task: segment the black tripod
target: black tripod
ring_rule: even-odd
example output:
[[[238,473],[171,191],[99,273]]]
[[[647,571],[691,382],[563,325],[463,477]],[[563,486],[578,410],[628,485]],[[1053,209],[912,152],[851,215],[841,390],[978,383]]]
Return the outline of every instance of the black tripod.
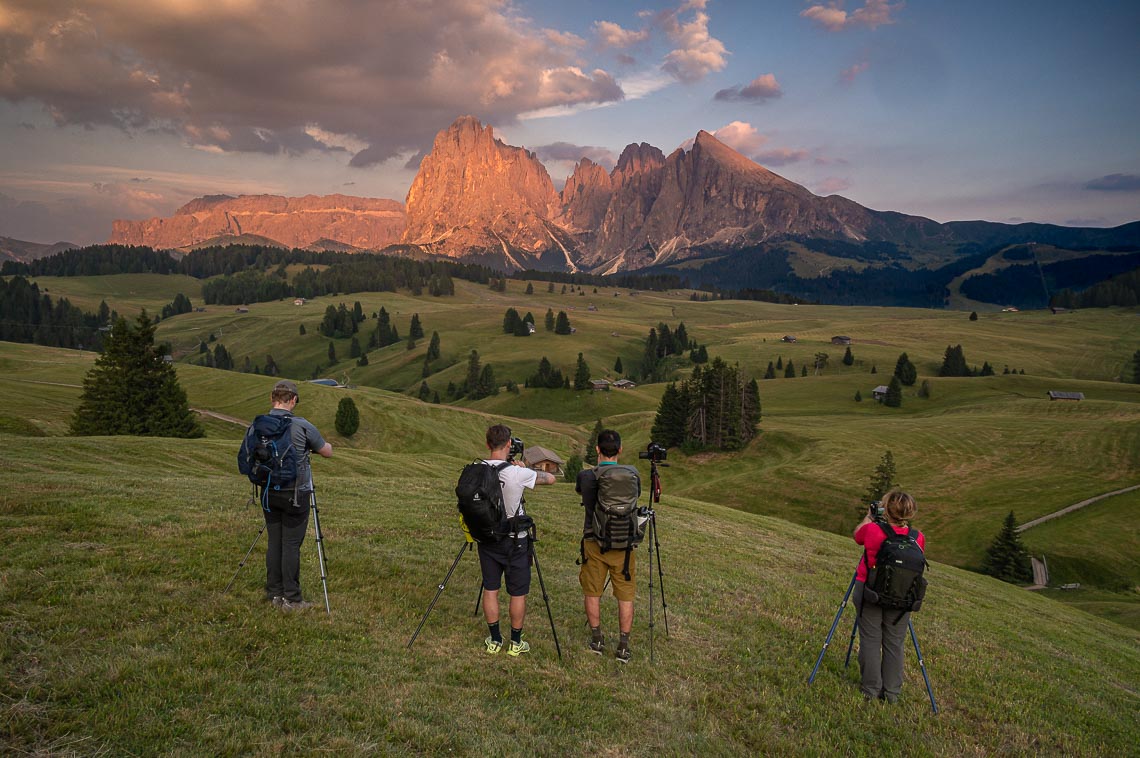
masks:
[[[818,657],[808,680],[808,685],[812,684],[838,625],[841,617],[847,605],[857,579],[857,570],[853,574]],[[937,715],[938,710],[925,664],[917,639],[912,620],[908,618],[908,630],[915,649],[933,711]],[[845,660],[844,669],[848,668],[858,626],[858,614],[853,626]]]
[[[650,641],[650,662],[654,664],[654,632],[655,626],[654,603],[653,566],[655,549],[657,560],[656,564],[660,588],[661,604],[667,638],[669,634],[668,619],[660,548],[655,511],[653,505],[660,502],[661,484],[658,466],[667,467],[669,464],[650,458],[651,482],[649,507],[642,509],[642,515],[648,518],[647,528],[649,573],[649,619]]]
[[[311,481],[310,482],[310,507],[313,517],[316,544],[322,584],[327,614],[331,615],[327,583],[326,558],[323,545],[323,534],[320,526],[319,511]],[[244,555],[230,581],[227,585],[222,594],[228,593],[241,570],[244,566],[257,543],[266,529],[266,525],[263,519],[257,534]],[[247,505],[257,499],[255,486],[254,493]]]
[[[527,531],[527,548],[530,558],[533,562],[538,577],[543,600],[545,604],[558,657],[562,658],[561,650],[554,623],[548,595],[546,590],[534,544],[537,542],[536,529],[532,520]],[[471,550],[475,541],[468,535],[442,582],[437,587],[437,591],[415,631],[407,643],[407,647],[411,649],[413,645],[451,576],[463,556],[464,550]],[[475,607],[474,616],[478,613],[484,589],[480,581],[479,593]]]

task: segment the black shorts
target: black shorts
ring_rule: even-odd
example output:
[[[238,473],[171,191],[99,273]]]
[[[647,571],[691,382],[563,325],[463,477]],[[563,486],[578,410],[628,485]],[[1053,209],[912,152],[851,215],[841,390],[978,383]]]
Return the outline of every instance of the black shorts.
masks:
[[[530,568],[528,543],[525,537],[521,539],[504,539],[496,543],[479,543],[478,550],[484,590],[496,591],[500,589],[502,575],[506,573],[506,586],[509,596],[524,596],[529,593],[531,573]]]

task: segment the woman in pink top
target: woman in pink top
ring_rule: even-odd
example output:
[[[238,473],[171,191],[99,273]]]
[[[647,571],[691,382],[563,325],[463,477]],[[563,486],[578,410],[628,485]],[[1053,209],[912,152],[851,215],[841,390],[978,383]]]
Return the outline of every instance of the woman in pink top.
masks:
[[[854,600],[858,614],[858,626],[860,635],[859,660],[861,671],[861,688],[865,699],[883,699],[890,703],[897,701],[901,688],[903,676],[904,647],[909,623],[909,613],[901,614],[864,601],[863,595],[869,569],[874,568],[878,551],[887,536],[880,524],[875,522],[868,513],[854,531],[854,541],[865,548],[864,555],[857,568]],[[913,497],[901,491],[891,491],[885,495],[882,502],[887,524],[896,534],[905,535],[910,531],[910,522],[916,514],[917,506]],[[925,550],[925,537],[917,529],[912,534],[919,547]]]

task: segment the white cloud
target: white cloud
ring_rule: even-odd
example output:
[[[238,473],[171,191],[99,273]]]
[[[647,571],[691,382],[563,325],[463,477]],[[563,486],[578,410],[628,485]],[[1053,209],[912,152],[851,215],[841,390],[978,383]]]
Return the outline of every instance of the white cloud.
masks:
[[[813,5],[801,12],[800,15],[815,22],[829,31],[835,32],[858,27],[874,29],[879,26],[893,24],[896,20],[891,16],[906,7],[904,2],[892,4],[885,0],[866,0],[865,5],[850,13],[843,9],[842,0],[833,0],[825,5]]]
[[[713,135],[721,142],[747,156],[756,153],[762,145],[768,141],[768,137],[759,133],[756,128],[747,122],[735,121],[714,131]]]
[[[767,100],[779,98],[783,95],[783,91],[774,74],[768,73],[757,77],[751,82],[743,87],[739,86],[721,90],[715,94],[714,99],[728,101],[762,102]]]
[[[650,37],[648,29],[634,30],[628,30],[613,22],[605,21],[596,21],[593,26],[600,43],[603,47],[622,49],[644,42]]]
[[[675,13],[666,15],[662,20],[668,36],[678,46],[666,55],[662,69],[684,83],[695,83],[711,73],[723,70],[727,64],[727,50],[720,40],[711,36],[708,29],[709,17],[703,10],[697,12],[691,21],[682,24],[677,15],[693,8],[704,8],[704,3],[689,2],[681,6]]]

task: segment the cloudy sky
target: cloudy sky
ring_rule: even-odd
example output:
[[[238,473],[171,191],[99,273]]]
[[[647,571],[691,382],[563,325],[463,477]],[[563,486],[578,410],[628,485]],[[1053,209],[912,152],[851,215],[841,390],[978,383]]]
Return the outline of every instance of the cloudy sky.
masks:
[[[0,236],[42,242],[107,240],[112,219],[167,215],[189,199],[206,194],[347,194],[404,200],[418,161],[436,133],[462,114],[475,114],[506,142],[536,151],[559,187],[583,155],[609,167],[626,144],[646,141],[669,153],[704,129],[769,168],[821,194],[839,193],[867,206],[950,220],[1036,221],[1108,227],[1140,218],[1140,2],[1084,0],[674,0],[670,2],[494,0],[0,0]]]

